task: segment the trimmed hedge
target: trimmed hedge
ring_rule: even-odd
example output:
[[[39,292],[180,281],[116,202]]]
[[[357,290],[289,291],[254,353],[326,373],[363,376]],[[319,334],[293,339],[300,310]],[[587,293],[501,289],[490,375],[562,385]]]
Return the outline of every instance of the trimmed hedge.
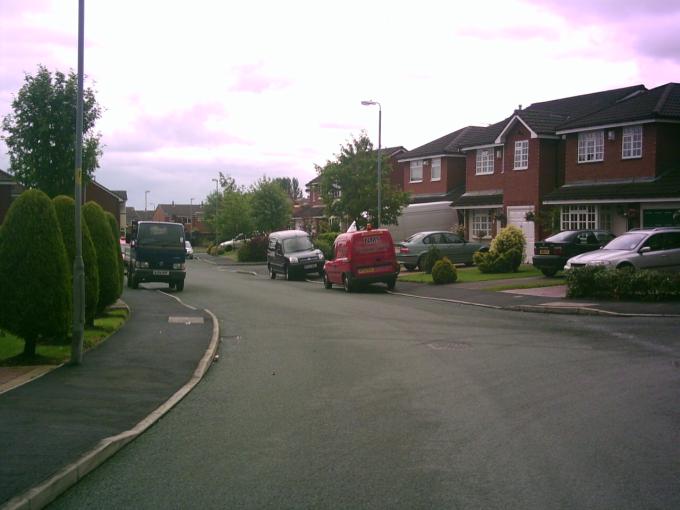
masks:
[[[118,278],[119,280],[119,287],[118,296],[121,296],[124,286],[124,265],[120,241],[120,237],[118,225],[115,217],[109,212],[105,212],[105,215],[112,233],[115,242],[114,244],[118,262],[119,270]]]
[[[437,261],[432,268],[432,279],[435,284],[449,284],[454,283],[457,279],[457,270],[454,264],[446,256],[442,259]]]
[[[237,253],[237,260],[240,262],[261,262],[267,260],[267,252],[268,240],[267,236],[258,236],[246,241],[242,244]]]
[[[333,243],[329,243],[329,242],[323,239],[319,238],[313,241],[314,247],[322,251],[323,255],[326,260],[333,260]]]
[[[670,273],[650,270],[614,269],[595,266],[587,266],[582,268],[573,268],[566,272],[567,297],[574,298],[600,298],[618,300],[662,301],[667,300],[680,300],[680,273]]]
[[[36,344],[41,339],[62,340],[68,336],[71,320],[72,304],[67,255],[54,207],[49,197],[36,188],[24,192],[13,202],[6,216],[0,235],[0,323],[0,327],[25,340],[24,357],[34,357]]]
[[[435,246],[430,246],[426,254],[422,256],[422,260],[420,269],[424,271],[426,274],[430,274],[436,262],[442,259],[443,255]]]
[[[87,325],[93,326],[99,297],[99,280],[96,251],[86,222],[83,217],[81,221],[82,237],[82,256],[84,265],[85,285],[85,321]],[[69,278],[72,283],[73,262],[75,255],[75,236],[74,231],[75,201],[70,197],[61,194],[52,200],[60,227],[66,251],[69,270]]]
[[[485,252],[476,252],[473,256],[473,260],[481,272],[488,273],[518,272],[517,271],[523,259],[526,241],[521,230],[517,227],[511,225],[502,229],[492,242],[489,251]]]
[[[99,280],[99,297],[97,309],[98,314],[114,303],[120,295],[119,271],[118,266],[117,253],[115,245],[118,241],[114,239],[104,211],[99,204],[89,201],[83,207],[83,214],[88,225],[97,256],[97,261]]]

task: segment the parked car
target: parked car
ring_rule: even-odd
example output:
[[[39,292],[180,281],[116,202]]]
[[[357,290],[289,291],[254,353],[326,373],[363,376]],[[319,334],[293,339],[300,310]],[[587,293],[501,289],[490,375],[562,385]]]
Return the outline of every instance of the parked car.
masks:
[[[185,243],[186,254],[186,258],[191,259],[195,258],[194,257],[194,253],[193,248],[190,241],[186,240]]]
[[[220,243],[219,246],[227,251],[236,250],[240,248],[245,241],[249,240],[249,236],[244,233],[240,233],[234,237],[234,238]]]
[[[267,257],[267,264],[270,278],[275,279],[277,274],[282,274],[288,281],[296,276],[311,273],[323,274],[324,256],[321,250],[315,249],[308,233],[300,230],[285,230],[271,233],[268,238]]]
[[[436,247],[440,252],[454,263],[461,263],[469,266],[473,264],[473,254],[478,251],[488,251],[488,246],[480,243],[467,241],[458,235],[445,231],[427,231],[414,234],[407,239],[395,245],[396,258],[409,272],[417,268],[422,269],[423,257],[432,246]]]
[[[186,273],[185,263],[186,255],[184,226],[180,223],[147,221],[133,222],[129,238],[131,249],[127,277],[127,286],[133,289],[137,289],[140,282],[167,282],[171,288],[181,292],[184,288]]]
[[[599,249],[615,237],[611,232],[604,230],[567,230],[549,237],[542,241],[536,243],[532,263],[537,268],[546,276],[553,277],[558,271],[563,269],[568,259],[577,255]]]
[[[385,229],[369,229],[339,234],[334,243],[334,259],[325,263],[323,276],[325,288],[330,289],[335,284],[342,285],[347,292],[351,292],[359,285],[380,282],[385,283],[390,290],[394,289],[400,266],[396,259],[391,233]]]
[[[130,246],[126,241],[124,238],[120,240],[120,245],[123,261],[126,267],[130,260]]]
[[[680,227],[659,227],[657,228],[632,230],[614,239],[599,250],[586,253],[570,258],[565,265],[565,270],[573,268],[588,266],[601,266],[615,268],[651,269],[680,271]]]

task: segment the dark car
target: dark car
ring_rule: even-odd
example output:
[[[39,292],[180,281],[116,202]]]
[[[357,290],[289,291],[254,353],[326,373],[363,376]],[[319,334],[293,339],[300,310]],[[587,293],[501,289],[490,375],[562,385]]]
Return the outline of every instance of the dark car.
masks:
[[[599,249],[615,237],[611,232],[604,230],[570,230],[561,232],[547,238],[543,241],[535,243],[535,248],[532,262],[535,267],[542,271],[545,276],[552,277],[560,270],[564,268],[565,264],[568,259],[577,255]]]
[[[310,273],[316,273],[323,276],[324,256],[321,250],[315,249],[308,233],[298,230],[287,230],[270,233],[268,241],[267,256],[267,264],[270,278],[275,279],[277,274],[282,274],[288,281],[295,276]]]
[[[447,257],[454,263],[473,265],[473,256],[475,252],[488,250],[488,246],[479,243],[467,241],[456,234],[445,231],[427,231],[414,234],[407,239],[395,245],[397,259],[407,270],[412,271],[417,267],[422,270],[422,263],[424,256],[431,247],[437,248],[443,256]]]

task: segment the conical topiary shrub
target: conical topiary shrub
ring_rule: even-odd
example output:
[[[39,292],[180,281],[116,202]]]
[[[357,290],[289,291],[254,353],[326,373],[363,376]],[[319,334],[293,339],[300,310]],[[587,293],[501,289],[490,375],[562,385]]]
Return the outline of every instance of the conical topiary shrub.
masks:
[[[115,241],[115,247],[118,264],[118,280],[119,278],[118,298],[121,294],[124,286],[124,266],[119,238],[120,236],[117,222],[114,216],[109,212],[104,212]]]
[[[93,326],[99,297],[99,280],[96,251],[91,237],[87,223],[84,218],[81,222],[82,234],[82,256],[84,265],[85,281],[85,321],[87,325]],[[75,238],[74,234],[75,202],[71,197],[62,195],[54,198],[53,203],[60,226],[67,255],[67,261],[69,265],[70,282],[72,287],[72,280],[73,262],[75,255]]]
[[[87,202],[83,207],[84,217],[88,225],[97,256],[97,261],[99,280],[99,296],[97,308],[98,313],[102,312],[105,308],[115,303],[120,294],[117,258],[114,239],[103,209],[96,202]]]
[[[24,339],[24,357],[35,357],[36,343],[42,339],[64,339],[69,333],[71,317],[71,290],[69,286],[69,272],[66,252],[53,204],[47,195],[41,191],[33,189],[24,192],[14,201],[5,218],[0,237],[0,323],[0,327]]]

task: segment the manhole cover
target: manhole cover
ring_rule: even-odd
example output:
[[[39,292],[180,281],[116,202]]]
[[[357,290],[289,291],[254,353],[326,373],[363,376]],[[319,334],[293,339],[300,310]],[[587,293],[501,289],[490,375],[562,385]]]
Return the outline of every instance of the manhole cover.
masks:
[[[168,322],[172,324],[183,324],[187,325],[196,324],[204,324],[204,318],[199,316],[200,317],[189,317],[173,316],[169,316]]]

